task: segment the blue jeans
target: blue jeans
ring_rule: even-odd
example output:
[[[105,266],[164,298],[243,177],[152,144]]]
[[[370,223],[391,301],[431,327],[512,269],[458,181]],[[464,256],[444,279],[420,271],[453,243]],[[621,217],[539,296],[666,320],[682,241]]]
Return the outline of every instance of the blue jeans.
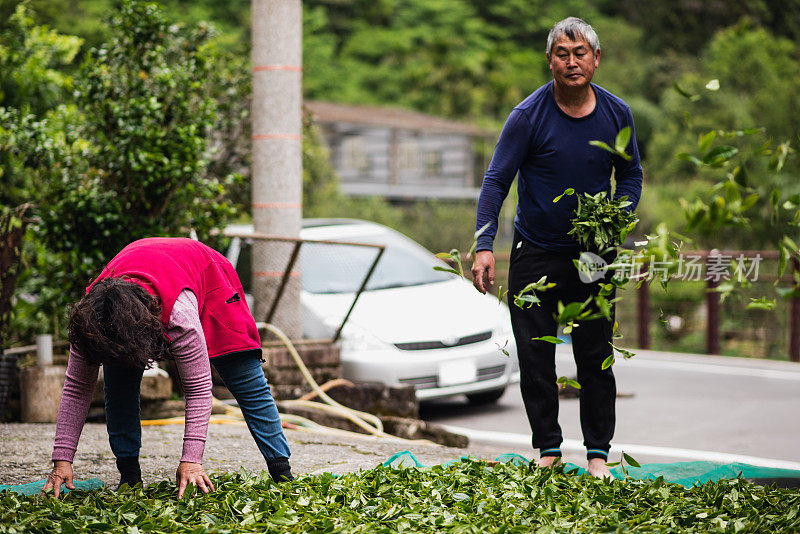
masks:
[[[238,403],[250,431],[261,453],[267,461],[290,457],[290,450],[282,428],[279,414],[261,366],[261,360],[256,351],[218,356],[210,361]],[[103,365],[107,430],[112,451],[117,458],[138,457],[141,446],[140,399],[139,394],[143,371],[135,368],[110,365]]]

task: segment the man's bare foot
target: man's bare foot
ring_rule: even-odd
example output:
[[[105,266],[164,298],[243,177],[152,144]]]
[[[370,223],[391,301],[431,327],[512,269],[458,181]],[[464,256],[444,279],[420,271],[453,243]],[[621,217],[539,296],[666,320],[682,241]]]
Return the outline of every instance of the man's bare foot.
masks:
[[[561,456],[544,456],[539,459],[537,466],[542,467],[550,467],[561,461]]]
[[[593,458],[588,461],[588,466],[587,470],[589,474],[595,477],[603,479],[612,479],[614,478],[606,464],[607,460],[602,458]]]

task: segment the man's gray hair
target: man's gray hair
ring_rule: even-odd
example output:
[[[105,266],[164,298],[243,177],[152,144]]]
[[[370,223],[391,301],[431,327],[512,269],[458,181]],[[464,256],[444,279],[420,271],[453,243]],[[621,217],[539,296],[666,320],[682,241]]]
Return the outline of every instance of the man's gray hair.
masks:
[[[547,39],[547,48],[546,52],[549,57],[555,42],[561,37],[565,35],[571,40],[578,40],[581,36],[587,41],[595,55],[600,48],[599,40],[595,32],[591,26],[580,18],[574,17],[569,17],[556,23],[550,32]]]

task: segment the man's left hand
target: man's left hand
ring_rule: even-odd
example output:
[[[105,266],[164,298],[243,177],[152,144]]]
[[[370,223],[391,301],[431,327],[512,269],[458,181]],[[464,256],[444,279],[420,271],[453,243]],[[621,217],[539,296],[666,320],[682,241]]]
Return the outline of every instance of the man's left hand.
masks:
[[[188,484],[196,484],[204,494],[214,490],[214,486],[205,472],[203,466],[199,463],[187,462],[181,461],[176,473],[176,481],[179,491],[178,498],[181,499]]]

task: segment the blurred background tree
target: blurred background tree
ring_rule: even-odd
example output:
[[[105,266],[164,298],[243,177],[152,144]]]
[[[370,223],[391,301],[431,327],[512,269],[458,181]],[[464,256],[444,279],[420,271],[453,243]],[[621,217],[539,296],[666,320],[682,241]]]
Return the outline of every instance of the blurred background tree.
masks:
[[[18,317],[29,328],[59,331],[66,303],[74,301],[106,261],[132,240],[149,236],[186,236],[191,229],[207,241],[212,231],[234,214],[226,198],[226,187],[234,183],[233,175],[213,176],[205,172],[214,143],[217,103],[211,91],[225,84],[216,83],[209,27],[201,25],[186,29],[171,23],[156,4],[126,1],[113,20],[112,40],[86,54],[75,76],[73,93],[61,95],[62,104],[46,112],[55,92],[70,84],[70,79],[52,74],[49,67],[75,53],[79,39],[64,38],[46,28],[33,25],[22,6],[16,12],[17,49],[7,46],[9,79],[25,81],[6,93],[15,96],[1,112],[0,146],[6,163],[2,172],[18,187],[4,191],[3,204],[13,205],[23,199],[34,201],[38,224],[34,224],[30,252],[20,278],[22,294]],[[25,77],[31,71],[50,83],[51,89],[44,94]],[[37,89],[43,96],[34,108],[27,101],[37,101]]]
[[[681,75],[677,80],[680,86],[699,98],[688,100],[671,88],[665,90],[659,103],[660,116],[649,143],[647,164],[648,178],[646,202],[640,210],[646,229],[658,221],[667,221],[675,229],[682,222],[683,214],[676,208],[680,197],[691,198],[701,196],[720,174],[712,169],[699,169],[692,163],[675,158],[676,154],[697,152],[697,138],[711,131],[725,132],[764,129],[751,135],[718,136],[719,142],[736,147],[746,157],[741,163],[740,184],[754,189],[761,197],[750,224],[745,228],[717,229],[700,237],[699,245],[713,247],[724,241],[726,248],[769,248],[793,228],[784,223],[776,225],[771,221],[769,196],[772,189],[777,188],[787,197],[800,192],[800,159],[788,158],[780,171],[770,169],[770,158],[754,157],[762,145],[774,149],[778,143],[788,141],[796,146],[800,129],[797,121],[788,118],[800,115],[800,47],[790,39],[772,35],[764,28],[755,26],[751,19],[744,19],[737,24],[717,33],[700,56],[698,67]],[[719,90],[710,91],[704,87],[712,79],[719,79]]]

